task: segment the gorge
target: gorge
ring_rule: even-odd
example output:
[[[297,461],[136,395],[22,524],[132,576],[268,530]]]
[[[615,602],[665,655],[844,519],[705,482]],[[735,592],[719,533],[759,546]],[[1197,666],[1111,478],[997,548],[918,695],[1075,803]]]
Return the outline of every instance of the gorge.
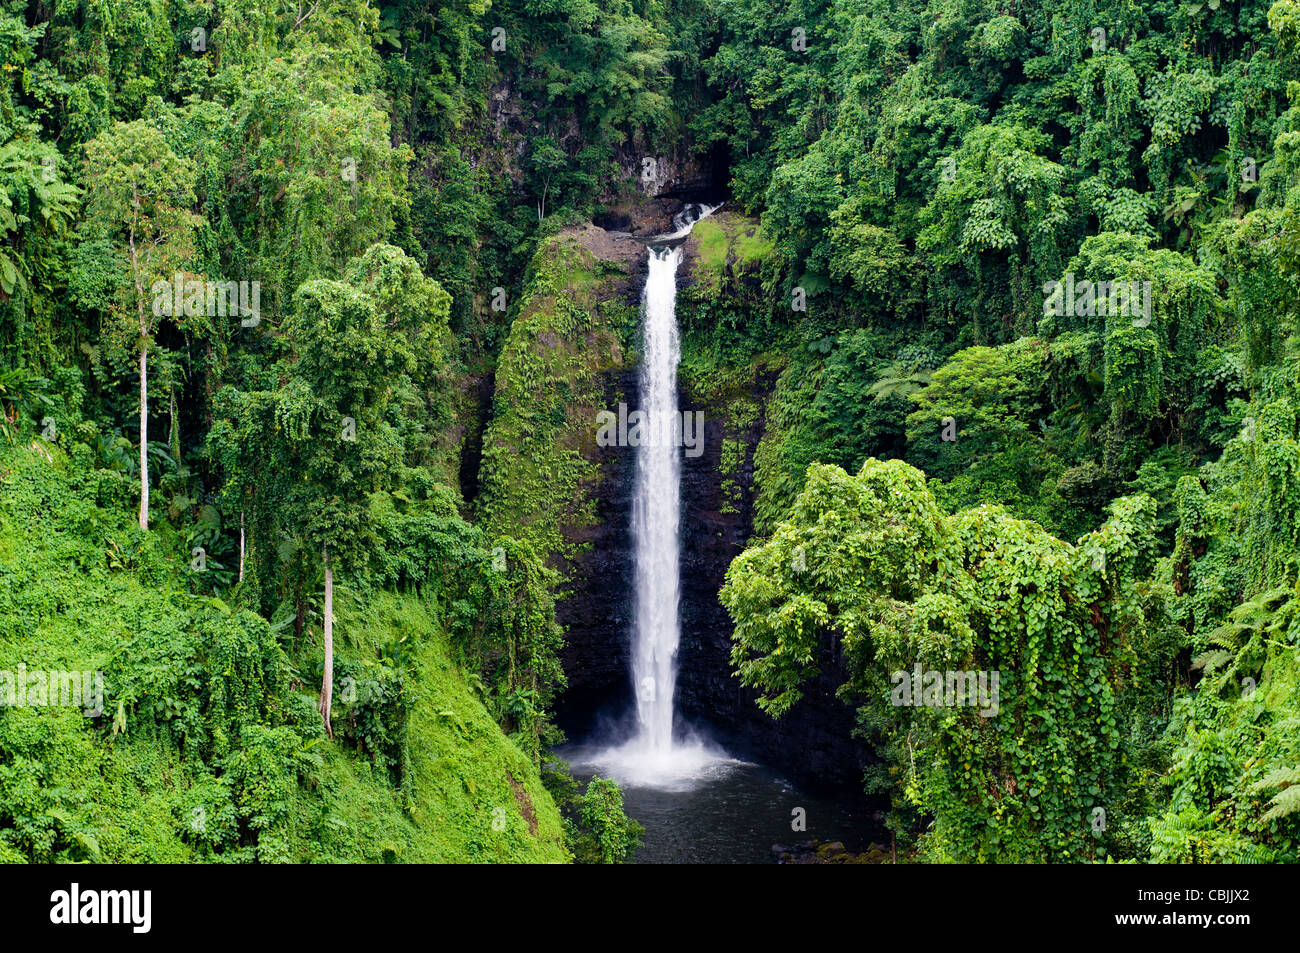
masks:
[[[808,733],[782,747],[756,745],[732,706],[716,702],[737,699],[753,710],[752,700],[735,691],[729,664],[726,619],[716,619],[718,566],[703,566],[705,586],[693,586],[687,615],[694,623],[711,618],[715,629],[690,633],[684,664],[679,657],[682,634],[682,542],[707,532],[708,516],[699,509],[682,507],[682,463],[701,456],[708,446],[685,439],[691,410],[680,410],[678,370],[681,348],[676,314],[678,277],[691,229],[722,206],[687,202],[673,217],[672,232],[647,238],[637,390],[641,409],[628,414],[626,402],[601,416],[618,423],[619,440],[596,445],[622,447],[635,458],[632,494],[626,513],[612,512],[609,521],[629,525],[630,562],[630,633],[622,634],[612,618],[602,638],[629,642],[627,684],[635,719],[615,716],[583,729],[588,736],[576,746],[560,750],[581,777],[610,775],[623,786],[628,809],[647,827],[640,857],[643,862],[737,862],[769,859],[769,845],[793,833],[791,813],[801,812],[800,838],[842,842],[864,849],[870,836],[882,834],[865,800],[849,785],[816,770],[818,753],[805,751]],[[814,790],[802,791],[769,767],[732,757],[708,739],[716,729],[746,750],[802,777]],[[686,712],[676,710],[678,682],[690,687]],[[604,573],[575,575],[599,581],[606,599],[612,590]],[[721,426],[709,427],[704,411],[694,411],[714,439],[721,441]],[[827,759],[851,771],[853,759],[841,760],[843,744]],[[605,686],[616,706],[622,696],[612,685]],[[627,735],[627,739],[609,745],[606,738]],[[808,834],[809,805],[814,822]],[[631,422],[634,439],[625,439]]]
[[[844,793],[856,790],[867,749],[852,737],[853,711],[833,696],[843,676],[828,644],[817,688],[779,722],[765,715],[754,702],[755,693],[739,684],[729,663],[731,622],[717,597],[727,567],[753,533],[753,457],[761,432],[761,416],[741,427],[727,415],[727,405],[703,391],[688,371],[672,375],[673,393],[655,398],[693,410],[706,407],[701,455],[681,455],[679,595],[681,639],[673,682],[680,732],[695,724],[719,746],[741,758],[766,764],[801,784]],[[568,634],[563,655],[569,686],[557,709],[558,719],[570,737],[585,744],[589,739],[627,741],[630,724],[626,716],[638,710],[636,663],[633,634],[638,626],[635,580],[638,576],[633,516],[637,508],[637,450],[595,447],[590,452],[600,474],[589,491],[596,518],[568,531],[589,548],[575,559],[568,596],[556,608]],[[562,236],[614,267],[598,293],[641,311],[642,297],[649,298],[652,269],[672,263],[655,257],[632,232],[584,226]],[[643,369],[610,364],[600,371],[599,400],[604,407],[647,407]],[[679,284],[685,292],[702,280],[698,236],[678,235]],[[723,449],[725,443],[744,446],[744,460],[735,469],[737,507],[725,503]],[[748,226],[743,216],[724,210],[706,222],[718,223],[729,247]],[[771,396],[771,377],[754,380],[751,393],[760,404]],[[688,193],[678,206],[710,205]],[[748,265],[737,263],[738,280],[746,280]],[[627,218],[618,224],[635,227]]]

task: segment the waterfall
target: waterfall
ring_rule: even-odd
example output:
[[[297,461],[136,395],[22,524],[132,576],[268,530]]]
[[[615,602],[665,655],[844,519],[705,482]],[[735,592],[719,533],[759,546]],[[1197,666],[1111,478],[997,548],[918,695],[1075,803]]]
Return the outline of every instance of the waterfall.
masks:
[[[697,222],[719,206],[688,205],[673,221],[673,232],[650,239],[647,277],[643,297],[643,357],[639,375],[642,421],[641,438],[636,448],[636,471],[631,522],[634,570],[634,623],[632,635],[632,671],[637,731],[629,741],[592,759],[625,784],[668,788],[689,786],[717,767],[738,763],[694,737],[673,737],[677,652],[680,639],[679,601],[680,489],[683,425],[677,399],[677,377],[680,349],[675,310],[677,270],[682,258],[680,244]]]
[[[633,670],[639,743],[651,754],[662,754],[671,750],[676,656],[680,636],[679,609],[679,542],[680,450],[670,431],[680,425],[677,403],[677,370],[680,354],[675,314],[676,274],[681,258],[681,248],[651,246],[644,296],[644,353],[640,374],[640,390],[648,437],[637,449],[635,489],[631,524],[635,567],[633,655]]]

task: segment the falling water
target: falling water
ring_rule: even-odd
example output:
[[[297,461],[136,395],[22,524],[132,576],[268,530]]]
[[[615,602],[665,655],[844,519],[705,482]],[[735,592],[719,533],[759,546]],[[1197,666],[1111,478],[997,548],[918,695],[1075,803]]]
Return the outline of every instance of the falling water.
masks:
[[[677,652],[680,638],[679,605],[679,524],[682,421],[677,407],[677,373],[680,351],[675,312],[677,270],[681,260],[680,243],[698,221],[718,208],[690,204],[674,220],[674,231],[651,239],[643,306],[644,326],[640,390],[644,420],[637,456],[632,522],[635,609],[632,659],[637,733],[624,745],[602,752],[590,761],[607,768],[624,784],[670,788],[688,786],[723,767],[738,763],[694,737],[675,737],[673,731]]]
[[[649,438],[638,449],[632,522],[635,574],[635,627],[633,643],[633,669],[639,742],[651,757],[663,757],[672,747],[673,698],[675,685],[675,659],[679,641],[679,537],[680,451],[672,438],[671,428],[679,426],[676,379],[680,353],[675,316],[676,272],[681,259],[681,248],[651,246],[644,298],[644,355],[640,373],[640,390]]]

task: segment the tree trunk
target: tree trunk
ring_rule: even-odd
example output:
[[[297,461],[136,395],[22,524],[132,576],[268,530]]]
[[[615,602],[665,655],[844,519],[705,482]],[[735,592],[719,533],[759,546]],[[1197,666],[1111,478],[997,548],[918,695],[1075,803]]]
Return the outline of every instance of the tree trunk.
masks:
[[[148,326],[144,302],[144,291],[140,275],[138,252],[135,240],[135,221],[133,217],[128,236],[132,271],[135,287],[140,339],[140,357],[139,362],[140,384],[139,409],[140,471],[141,488],[140,493],[139,525],[142,530],[148,530],[149,506],[149,489],[147,463],[147,372]],[[133,207],[138,211],[140,207],[138,193],[133,185]]]
[[[240,522],[240,539],[239,562],[238,582],[242,583],[244,578],[245,550],[245,513],[241,509]]]
[[[139,402],[140,486],[139,527],[143,530],[147,530],[149,517],[149,485],[147,453],[148,434],[147,429],[147,344],[142,340],[140,354],[139,370],[140,376]]]
[[[332,728],[330,718],[332,695],[333,641],[333,577],[327,548],[323,546],[325,580],[324,619],[323,627],[324,635],[324,668],[320,696],[320,710],[327,735],[332,738]]]

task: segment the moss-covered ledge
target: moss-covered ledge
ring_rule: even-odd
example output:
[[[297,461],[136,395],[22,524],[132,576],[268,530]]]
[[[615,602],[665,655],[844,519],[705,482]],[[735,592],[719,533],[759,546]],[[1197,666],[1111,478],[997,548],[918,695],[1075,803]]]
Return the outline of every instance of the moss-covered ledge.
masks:
[[[597,412],[605,408],[610,376],[630,366],[630,349],[636,333],[640,274],[646,257],[644,246],[589,224],[567,228],[543,242],[535,255],[496,372],[492,417],[484,438],[478,509],[485,526],[493,533],[505,533],[528,541],[553,565],[563,570],[584,549],[583,532],[596,522],[595,497],[603,469],[595,440]]]

